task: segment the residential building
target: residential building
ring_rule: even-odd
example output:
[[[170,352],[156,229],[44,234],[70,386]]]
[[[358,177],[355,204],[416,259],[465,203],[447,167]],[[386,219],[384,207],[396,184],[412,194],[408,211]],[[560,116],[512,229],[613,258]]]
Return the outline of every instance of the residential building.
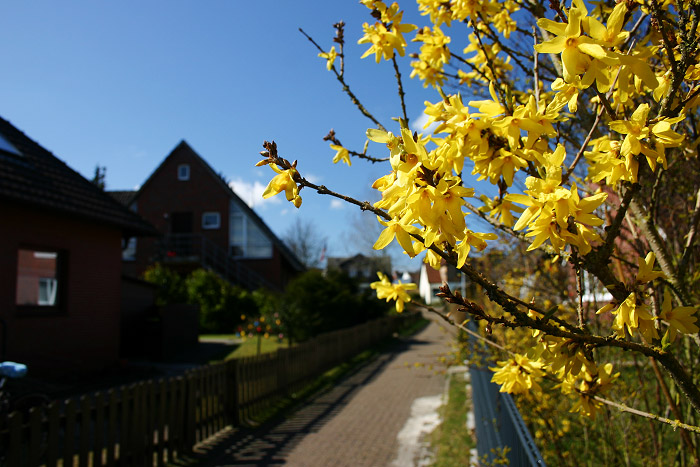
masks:
[[[0,118],[0,211],[3,215],[3,225],[0,230],[0,358],[27,363],[32,374],[65,373],[103,369],[118,362],[120,338],[121,270],[122,242],[124,238],[156,234],[155,229],[137,215],[127,209],[5,120]]]
[[[418,287],[420,296],[428,306],[443,303],[437,295],[441,286],[446,282],[452,291],[459,291],[464,293],[465,284],[463,283],[464,277],[454,266],[448,264],[443,259],[439,270],[435,269],[426,263],[422,263]]]
[[[282,291],[289,280],[304,269],[303,265],[282,241],[278,238],[252,209],[236,195],[224,178],[213,170],[211,166],[183,140],[174,149],[151,174],[138,191],[128,192],[112,192],[113,196],[154,225],[162,235],[159,239],[132,239],[124,250],[124,270],[133,275],[140,275],[150,265],[159,262],[185,273],[199,267],[211,268],[233,283],[252,289],[263,287]]]
[[[357,254],[351,257],[327,257],[326,270],[340,270],[346,273],[348,276],[357,280],[361,287],[369,287],[369,283],[379,280],[376,272],[381,272],[391,279],[393,275],[392,270],[391,258],[388,256],[366,256],[362,254]]]

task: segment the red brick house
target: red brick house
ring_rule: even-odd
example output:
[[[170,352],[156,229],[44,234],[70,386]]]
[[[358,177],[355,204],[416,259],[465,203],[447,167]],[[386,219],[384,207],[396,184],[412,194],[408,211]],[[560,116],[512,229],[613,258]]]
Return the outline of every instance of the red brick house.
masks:
[[[3,214],[3,223],[0,232],[0,358],[27,363],[34,374],[95,370],[115,364],[119,358],[122,238],[156,233],[152,227],[25,135],[8,122],[0,118],[0,210]]]
[[[252,289],[263,287],[281,291],[290,279],[305,268],[285,244],[277,237],[254,211],[236,195],[226,181],[183,140],[163,161],[136,192],[112,192],[114,196],[157,228],[163,234],[161,238],[132,240],[124,255],[125,272],[138,276],[150,265],[160,262],[185,273],[199,267],[211,268],[233,283]]]

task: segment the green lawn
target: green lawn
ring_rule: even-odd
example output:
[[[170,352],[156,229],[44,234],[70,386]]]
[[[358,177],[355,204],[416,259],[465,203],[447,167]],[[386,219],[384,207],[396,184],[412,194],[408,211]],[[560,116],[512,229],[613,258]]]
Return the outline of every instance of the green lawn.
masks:
[[[220,358],[215,360],[239,358],[258,355],[258,337],[241,339],[234,334],[208,334],[199,336],[202,340],[211,339],[220,339],[241,342],[232,352]],[[286,348],[289,344],[286,338],[280,343],[277,338],[267,338],[262,337],[260,340],[260,353],[267,353],[276,351],[279,348]]]
[[[281,343],[277,338],[259,338],[256,337],[252,338],[247,338],[233,351],[224,358],[226,359],[241,358],[243,357],[254,356],[258,354],[258,342],[260,345],[260,353],[267,353],[276,351],[279,348],[285,348],[289,346],[288,339],[283,339]]]

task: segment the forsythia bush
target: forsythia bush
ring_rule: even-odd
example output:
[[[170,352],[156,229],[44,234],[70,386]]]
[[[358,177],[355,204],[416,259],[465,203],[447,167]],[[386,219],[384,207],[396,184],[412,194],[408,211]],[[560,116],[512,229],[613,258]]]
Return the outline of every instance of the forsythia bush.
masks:
[[[384,228],[374,247],[379,250],[396,240],[410,257],[421,254],[434,269],[444,262],[457,266],[484,294],[468,298],[443,286],[443,298],[482,324],[486,333],[502,329],[503,357],[492,370],[503,391],[538,397],[544,381],[573,399],[572,410],[593,418],[605,404],[681,428],[684,447],[695,453],[700,413],[698,311],[700,300],[698,225],[700,217],[700,123],[699,0],[552,1],[532,0],[417,0],[418,8],[430,25],[419,27],[405,22],[398,4],[363,0],[375,21],[363,25],[364,34],[357,43],[368,46],[363,56],[389,62],[395,68],[401,108],[396,129],[383,127],[345,83],[344,22],[336,24],[335,45],[328,51],[309,38],[354,104],[373,122],[366,139],[387,148],[378,156],[344,147],[333,132],[328,135],[335,162],[351,163],[351,158],[388,162],[388,173],[372,185],[383,197],[372,205],[309,182],[296,165],[279,155],[275,142],[265,142],[261,165],[268,165],[276,172],[263,197],[283,193],[298,208],[302,203],[301,192],[304,187],[345,200],[375,215]],[[624,350],[650,362],[660,387],[668,389],[666,413],[653,414],[607,399],[621,372],[613,363]],[[492,279],[474,254],[506,238],[525,244],[524,257],[536,258],[531,269],[514,281]],[[436,89],[435,100],[426,102],[424,112],[434,130],[420,135],[409,130],[398,58],[410,59],[411,76]],[[406,284],[392,284],[383,279],[374,286],[386,297],[407,301]],[[478,181],[492,184],[491,195],[477,193]]]

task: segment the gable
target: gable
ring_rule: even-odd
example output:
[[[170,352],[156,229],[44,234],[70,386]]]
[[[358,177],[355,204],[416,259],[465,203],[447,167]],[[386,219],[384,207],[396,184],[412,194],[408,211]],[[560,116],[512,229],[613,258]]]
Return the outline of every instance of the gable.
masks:
[[[305,268],[291,251],[272,231],[265,223],[232,189],[223,177],[216,173],[210,165],[183,140],[177,145],[148,178],[131,201],[138,205],[140,196],[148,196],[150,204],[166,204],[175,205],[194,210],[198,207],[217,205],[220,212],[232,213],[234,210],[244,217],[247,223],[251,225],[273,245],[295,270],[301,271]],[[179,168],[184,165],[188,165],[189,178],[181,179]]]

